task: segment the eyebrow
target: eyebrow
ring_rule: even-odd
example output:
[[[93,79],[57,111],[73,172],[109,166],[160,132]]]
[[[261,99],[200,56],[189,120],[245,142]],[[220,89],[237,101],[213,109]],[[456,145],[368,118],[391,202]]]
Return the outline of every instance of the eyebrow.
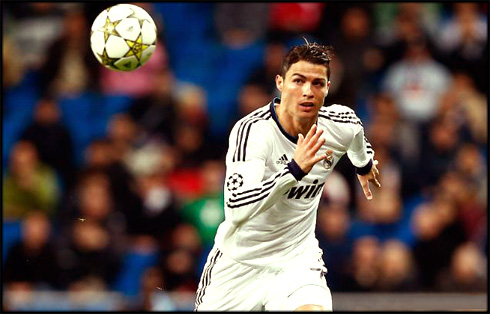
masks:
[[[296,76],[295,75],[300,77],[304,79],[307,79],[307,77],[299,73],[294,73],[290,76],[294,77],[292,76]],[[327,80],[323,78],[314,78],[314,80],[321,80],[326,82]]]

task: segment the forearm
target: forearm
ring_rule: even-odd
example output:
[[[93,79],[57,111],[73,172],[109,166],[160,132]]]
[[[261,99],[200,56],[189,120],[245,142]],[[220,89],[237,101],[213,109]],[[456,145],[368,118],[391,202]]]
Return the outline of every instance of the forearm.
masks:
[[[297,183],[299,176],[297,170],[294,165],[289,164],[266,180],[252,184],[245,185],[233,191],[225,189],[225,202],[226,214],[234,225],[242,224],[242,222],[252,218],[271,207],[288,190]]]
[[[364,130],[360,129],[358,133],[355,135],[347,153],[348,156],[353,165],[356,167],[356,172],[361,175],[368,174],[372,166],[372,161],[374,157],[374,152],[371,145],[368,141],[364,135]]]

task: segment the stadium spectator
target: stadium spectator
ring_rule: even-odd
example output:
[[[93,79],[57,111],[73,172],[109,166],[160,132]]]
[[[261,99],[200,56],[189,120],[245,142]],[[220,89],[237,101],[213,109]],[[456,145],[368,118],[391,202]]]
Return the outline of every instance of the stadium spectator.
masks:
[[[337,52],[341,52],[336,59],[341,65],[341,74],[339,78],[332,81],[332,91],[329,97],[331,103],[339,103],[344,104],[357,111],[363,95],[367,92],[364,88],[368,87],[368,78],[371,70],[376,68],[375,59],[374,55],[376,54],[373,37],[371,12],[367,8],[357,5],[346,9],[343,11],[339,27],[340,32],[336,32],[332,37],[330,41]]]
[[[474,2],[456,2],[451,4],[452,8],[452,13],[446,21],[442,23],[438,29],[437,36],[437,41],[438,47],[443,55],[445,64],[452,69],[457,70],[466,70],[475,80],[477,89],[488,96],[488,84],[485,83],[488,77],[486,70],[488,69],[488,10],[486,15],[482,9],[482,3]]]
[[[389,93],[394,99],[397,107],[400,113],[401,118],[418,123],[422,123],[428,121],[435,116],[438,108],[438,101],[441,94],[447,89],[450,78],[450,74],[446,67],[434,60],[429,51],[425,39],[422,38],[409,43],[404,51],[403,58],[389,67],[383,81],[383,90]]]
[[[224,167],[220,161],[210,160],[204,162],[202,166],[202,171],[203,189],[202,194],[196,198],[188,200],[183,204],[180,214],[184,221],[193,225],[196,229],[201,239],[203,248],[209,251],[214,243],[214,239],[218,226],[224,219],[224,214],[222,209],[224,205],[223,200]]]
[[[150,143],[137,149],[127,161],[128,168],[135,179],[136,190],[142,202],[141,207],[131,209],[131,215],[128,219],[128,232],[135,243],[146,242],[148,241],[157,246],[159,241],[169,237],[172,231],[180,222],[180,213],[181,207],[176,195],[172,189],[170,189],[168,182],[168,175],[173,169],[176,162],[172,153],[172,148],[165,145],[159,145],[156,143]]]
[[[110,240],[110,236],[106,228],[97,222],[89,219],[84,221],[78,220],[73,223],[68,236],[68,245],[62,247],[59,251],[59,255],[60,275],[62,279],[60,283],[63,289],[75,292],[79,292],[87,290],[92,291],[107,291],[114,280],[120,269],[121,263],[121,257],[114,253],[112,249],[113,242]]]
[[[380,255],[380,273],[376,288],[377,291],[395,292],[414,292],[418,287],[416,269],[410,248],[403,243],[397,240],[388,240],[382,244]]]
[[[246,82],[245,86],[252,84],[253,86],[259,85],[271,95],[278,96],[277,91],[274,84],[273,84],[275,76],[280,73],[282,56],[286,53],[286,46],[285,44],[279,35],[272,33],[266,38],[262,63],[258,67],[251,71],[250,75]]]
[[[51,237],[52,231],[52,226],[48,217],[45,213],[37,211],[29,213],[22,221],[22,238],[8,251],[5,264],[3,281],[8,289],[15,289],[19,287],[24,287],[31,291],[37,290],[54,289],[58,289],[58,278],[57,251]]]
[[[457,209],[458,222],[463,226],[466,239],[474,242],[483,248],[486,240],[487,229],[486,219],[487,215],[486,211],[487,207],[486,202],[487,196],[485,195],[479,199],[478,196],[478,189],[485,188],[486,182],[480,187],[459,172],[449,171],[442,176],[438,182],[437,191],[440,195],[444,195]]]
[[[475,197],[474,201],[478,203],[478,205],[484,206],[487,201],[487,187],[486,189],[487,183],[486,173],[488,168],[485,162],[485,158],[479,148],[474,144],[470,143],[466,143],[460,147],[456,155],[451,168],[465,178],[465,180],[475,194],[474,197]]]
[[[320,203],[318,211],[318,216],[316,234],[320,247],[323,251],[323,259],[328,270],[326,277],[329,287],[334,291],[346,291],[349,287],[346,286],[347,278],[347,266],[350,258],[353,242],[349,234],[351,224],[349,211],[345,203],[332,201],[325,201]]]
[[[146,269],[141,278],[141,292],[134,304],[130,304],[123,310],[138,311],[176,311],[177,309],[175,304],[169,296],[166,287],[165,279],[161,270],[157,267],[153,266]]]
[[[91,246],[91,242],[87,243],[78,241],[89,240],[84,238],[78,239],[80,230],[85,230],[84,226],[79,224],[79,222],[90,222],[90,226],[87,227],[88,231],[94,234],[94,237],[100,238],[103,242],[93,250],[109,251],[107,254],[112,254],[116,258],[120,258],[129,245],[127,234],[127,222],[123,213],[117,205],[110,191],[110,182],[106,174],[95,170],[84,172],[78,180],[76,188],[68,198],[69,202],[66,203],[59,218],[59,230],[57,234],[57,243],[64,248],[71,246],[75,250],[80,246]],[[79,226],[77,233],[74,233],[75,226]],[[68,263],[66,267],[72,267]]]
[[[14,146],[11,152],[9,167],[3,177],[3,219],[21,220],[30,212],[39,210],[45,213],[52,218],[57,211],[61,195],[56,173],[52,168],[40,162],[36,148],[32,142],[26,141],[19,141]]]
[[[61,120],[61,111],[56,99],[51,97],[45,97],[38,100],[33,114],[34,118],[21,135],[21,139],[29,141],[33,143],[39,153],[40,161],[53,168],[60,176],[63,189],[69,190],[74,183],[75,173],[74,147],[70,131]]]
[[[22,59],[18,57],[21,53],[20,49],[16,45],[12,38],[4,33],[2,40],[2,88],[7,89],[16,86],[21,82],[24,76],[25,72],[25,66]]]
[[[380,245],[379,241],[375,237],[369,236],[364,236],[354,241],[352,249],[352,253],[348,262],[348,267],[346,285],[346,291],[352,291],[363,292],[374,291],[379,277],[379,267]]]
[[[250,82],[243,85],[239,93],[238,98],[239,117],[236,119],[234,119],[235,122],[246,115],[257,109],[258,109],[257,104],[260,103],[265,103],[271,99],[273,95],[269,93],[267,89],[263,87],[263,85],[256,82]]]
[[[252,3],[248,2],[236,3],[231,3],[219,2],[214,4],[214,19],[216,31],[220,41],[224,43],[227,47],[238,49],[258,41],[262,39],[267,32],[268,15],[269,3]]]
[[[176,84],[176,78],[170,69],[166,68],[156,73],[154,80],[150,81],[151,91],[145,96],[135,98],[128,110],[128,111],[135,123],[137,123],[145,133],[145,137],[157,137],[166,142],[170,142],[172,138],[172,132],[179,120],[177,118],[177,102],[175,90]]]
[[[192,225],[184,223],[177,226],[166,243],[162,243],[162,255],[158,264],[163,273],[168,291],[191,292],[195,292],[198,286],[199,276],[197,266],[202,254],[202,245],[201,240],[197,231]]]
[[[466,242],[457,247],[451,257],[450,266],[445,269],[440,274],[437,279],[437,287],[438,291],[463,292],[487,292],[487,276],[488,272],[486,259],[482,251],[472,242]]]
[[[441,10],[441,4],[435,3],[377,3],[373,5],[373,14],[375,22],[375,41],[381,51],[382,57],[382,65],[381,69],[384,71],[394,63],[399,61],[403,58],[404,52],[410,44],[418,41],[425,40],[429,51],[433,54],[436,60],[439,60],[435,46],[433,37],[437,31],[440,22]]]
[[[453,204],[443,196],[430,200],[418,206],[415,210],[412,220],[412,227],[417,238],[413,249],[414,259],[418,269],[419,280],[422,290],[429,291],[435,289],[435,282],[438,275],[444,267],[449,265],[450,257],[457,246],[466,241],[465,235],[460,222],[456,218],[456,212]]]
[[[48,56],[48,47],[60,36],[63,31],[63,24],[64,10],[70,11],[78,8],[80,4],[70,3],[72,4],[50,3],[48,2],[44,3],[35,2],[31,3],[4,3],[6,18],[6,30],[11,36],[21,53],[19,58],[27,69],[31,71],[37,71],[45,63]]]
[[[113,115],[109,118],[106,137],[111,143],[112,149],[114,150],[112,157],[115,162],[123,162],[127,156],[134,148],[138,140],[141,136],[141,127],[133,120],[129,114],[125,112],[121,112]]]
[[[355,239],[361,238],[367,236],[375,237],[378,241],[383,242],[392,239],[400,241],[409,247],[415,242],[415,237],[410,227],[411,210],[405,209],[400,195],[391,189],[381,191],[374,193],[376,198],[369,202],[362,200],[358,192],[358,206],[356,214],[352,221],[350,235]]]
[[[100,87],[99,80],[99,65],[88,44],[90,33],[90,26],[86,18],[85,12],[81,8],[77,10],[70,10],[65,13],[63,18],[62,33],[55,41],[50,44],[47,50],[46,59],[39,71],[40,90],[45,93],[50,93],[51,95],[63,97],[73,97],[81,94],[87,91],[98,91]]]
[[[318,29],[321,20],[323,7],[327,5],[324,3],[313,3],[271,3],[269,11],[269,28],[272,32],[276,32],[286,39],[291,39],[300,34],[312,32]]]
[[[110,182],[109,186],[111,197],[115,207],[123,214],[126,220],[128,229],[130,224],[134,221],[132,215],[139,212],[142,205],[142,201],[136,189],[135,179],[120,155],[116,157],[116,151],[112,141],[107,138],[94,139],[87,147],[84,152],[85,156],[85,163],[80,167],[77,180],[79,180],[87,174],[94,173],[102,173]]]
[[[467,71],[460,71],[458,70],[453,72],[451,84],[445,93],[441,95],[439,109],[437,115],[449,120],[456,125],[459,133],[463,136],[465,141],[475,142],[482,147],[486,145],[488,138],[487,97],[476,89],[475,82],[475,78],[470,76]]]
[[[420,142],[421,146],[420,153],[418,160],[419,173],[418,183],[422,192],[427,192],[426,190],[438,182],[437,181],[449,168],[456,155],[457,150],[460,144],[460,137],[454,124],[447,120],[439,119],[435,119],[429,124],[427,133],[423,132],[423,136]]]

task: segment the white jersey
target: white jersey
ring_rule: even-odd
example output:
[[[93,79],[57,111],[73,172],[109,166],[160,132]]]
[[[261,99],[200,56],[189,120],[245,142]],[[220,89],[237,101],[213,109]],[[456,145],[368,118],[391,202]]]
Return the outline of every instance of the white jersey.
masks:
[[[314,165],[310,172],[298,181],[290,164],[297,145],[297,139],[286,133],[280,125],[276,114],[275,105],[281,101],[276,98],[271,103],[258,109],[239,120],[232,129],[229,138],[229,146],[226,158],[226,177],[224,189],[225,219],[219,227],[215,239],[215,246],[224,254],[238,262],[254,266],[284,267],[301,256],[317,256],[321,253],[315,233],[317,210],[325,181],[341,157],[346,153],[353,165],[365,171],[370,169],[374,152],[364,135],[363,125],[352,109],[341,105],[334,105],[320,108],[317,127],[324,130],[323,136],[326,141],[318,152],[323,154],[328,151],[329,158]]]

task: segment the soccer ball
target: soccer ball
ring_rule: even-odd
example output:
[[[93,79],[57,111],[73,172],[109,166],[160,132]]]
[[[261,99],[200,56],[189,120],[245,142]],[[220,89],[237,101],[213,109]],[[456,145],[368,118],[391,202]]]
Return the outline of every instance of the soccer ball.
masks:
[[[90,42],[92,51],[99,62],[106,67],[112,70],[121,71],[132,71],[142,66],[149,60],[156,48],[157,36],[157,28],[151,16],[143,9],[135,5],[127,4],[117,4],[106,9],[97,16],[92,25],[91,30]]]

